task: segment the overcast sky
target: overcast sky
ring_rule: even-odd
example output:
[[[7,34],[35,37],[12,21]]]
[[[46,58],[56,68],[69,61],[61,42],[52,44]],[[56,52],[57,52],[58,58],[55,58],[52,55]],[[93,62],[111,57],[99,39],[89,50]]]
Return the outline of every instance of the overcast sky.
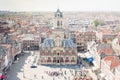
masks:
[[[57,11],[55,10],[59,7],[61,10],[62,11],[120,11],[120,0],[0,0],[0,10],[4,10],[17,11]]]

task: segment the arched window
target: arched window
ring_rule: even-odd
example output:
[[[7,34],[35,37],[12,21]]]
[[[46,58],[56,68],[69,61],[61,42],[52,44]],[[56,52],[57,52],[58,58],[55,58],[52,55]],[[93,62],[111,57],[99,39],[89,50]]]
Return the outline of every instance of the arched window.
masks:
[[[59,17],[60,15],[58,12],[57,16]]]
[[[66,58],[65,62],[69,62],[69,57],[66,57]]]
[[[73,57],[72,56],[71,62],[75,62],[75,58]]]
[[[56,62],[56,57],[54,57],[53,60],[53,62]]]
[[[64,62],[63,57],[61,57],[60,60],[60,62]]]
[[[61,27],[62,25],[62,20],[61,22]]]
[[[49,56],[47,62],[51,62],[51,58]]]
[[[61,25],[60,24],[59,20],[57,23],[57,26]]]

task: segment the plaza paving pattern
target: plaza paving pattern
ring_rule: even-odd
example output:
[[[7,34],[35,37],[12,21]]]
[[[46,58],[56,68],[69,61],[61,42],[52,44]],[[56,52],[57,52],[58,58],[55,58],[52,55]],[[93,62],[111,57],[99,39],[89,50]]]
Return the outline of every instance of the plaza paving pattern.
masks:
[[[56,66],[46,65],[48,66],[44,65],[37,65],[38,52],[33,53],[37,55],[35,55],[27,53],[22,57],[20,58],[19,62],[12,65],[10,69],[7,73],[7,80],[73,80],[75,77],[75,71],[78,69],[80,69],[79,66],[75,65],[77,66]],[[36,62],[37,68],[31,68],[30,66],[33,64],[35,64]],[[93,80],[98,80],[96,79],[95,79]]]

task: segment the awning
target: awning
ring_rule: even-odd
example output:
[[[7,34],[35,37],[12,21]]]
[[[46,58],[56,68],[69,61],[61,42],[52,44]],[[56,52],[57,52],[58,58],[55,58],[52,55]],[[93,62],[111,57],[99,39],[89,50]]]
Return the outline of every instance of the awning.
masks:
[[[94,58],[92,57],[88,58],[87,59],[88,62],[93,62]]]

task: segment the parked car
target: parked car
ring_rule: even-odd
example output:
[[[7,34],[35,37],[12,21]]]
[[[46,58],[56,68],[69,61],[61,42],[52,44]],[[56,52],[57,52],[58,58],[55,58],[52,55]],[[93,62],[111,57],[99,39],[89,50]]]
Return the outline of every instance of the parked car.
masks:
[[[33,64],[29,67],[33,68],[37,68],[37,65],[35,64]]]

